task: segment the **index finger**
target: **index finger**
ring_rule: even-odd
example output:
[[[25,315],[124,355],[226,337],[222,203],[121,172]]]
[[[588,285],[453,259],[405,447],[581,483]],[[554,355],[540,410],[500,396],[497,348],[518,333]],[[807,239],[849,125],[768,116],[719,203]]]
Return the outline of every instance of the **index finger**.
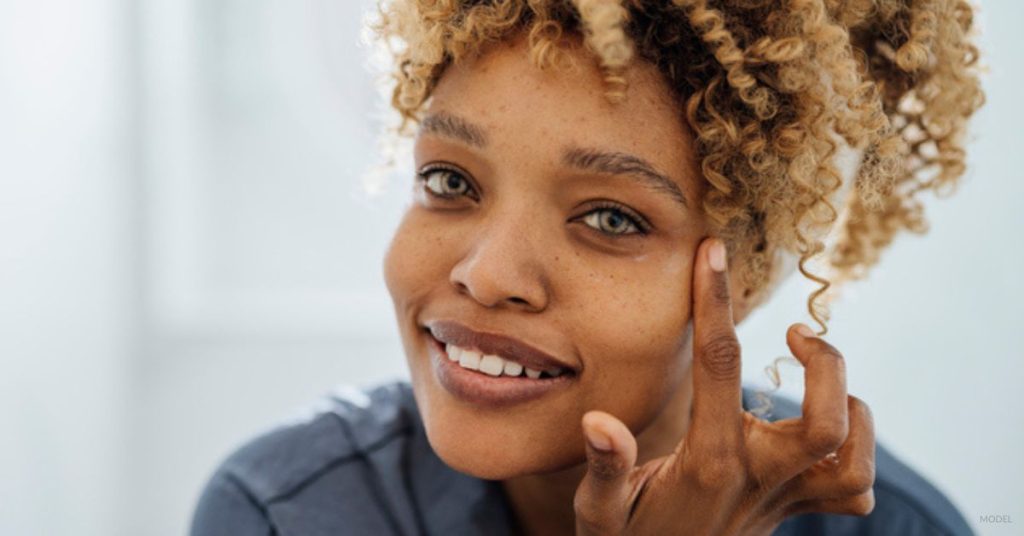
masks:
[[[740,347],[733,322],[724,243],[719,238],[708,238],[700,244],[694,271],[693,300],[694,343],[693,385],[694,389],[691,427],[696,432],[690,435],[692,442],[710,450],[703,452],[716,453],[732,452],[740,444],[742,433],[742,403]]]

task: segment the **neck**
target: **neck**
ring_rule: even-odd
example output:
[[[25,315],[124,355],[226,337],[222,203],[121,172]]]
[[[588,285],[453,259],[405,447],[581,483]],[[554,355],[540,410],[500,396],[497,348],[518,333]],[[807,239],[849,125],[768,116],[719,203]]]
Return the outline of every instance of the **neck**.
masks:
[[[540,536],[574,534],[575,530],[575,520],[573,502],[576,490],[585,474],[587,466],[585,461],[566,469],[546,474],[530,474],[504,480],[501,484],[524,535]],[[689,426],[692,401],[692,374],[688,369],[681,383],[659,416],[637,436],[637,466],[641,466],[648,461],[670,454],[684,437]]]

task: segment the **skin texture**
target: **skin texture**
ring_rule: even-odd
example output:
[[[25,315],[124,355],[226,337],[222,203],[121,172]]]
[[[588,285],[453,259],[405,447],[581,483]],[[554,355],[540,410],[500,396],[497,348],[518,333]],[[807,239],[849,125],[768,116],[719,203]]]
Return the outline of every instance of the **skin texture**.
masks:
[[[384,261],[384,277],[393,300],[415,394],[432,448],[452,468],[482,478],[501,480],[524,532],[535,534],[573,533],[588,465],[583,418],[591,410],[590,423],[616,436],[616,444],[634,451],[617,453],[660,468],[688,433],[693,395],[693,285],[698,246],[706,235],[704,219],[697,209],[702,191],[694,165],[678,148],[692,146],[692,138],[655,67],[639,61],[629,68],[630,98],[616,105],[605,99],[601,75],[586,50],[573,49],[577,70],[539,70],[531,64],[523,40],[496,44],[477,59],[449,66],[436,87],[426,117],[455,117],[474,126],[475,143],[436,129],[423,128],[414,145],[416,170],[439,162],[461,169],[453,199],[433,198],[421,180],[414,183],[414,198],[395,234]],[[571,387],[505,411],[475,407],[455,398],[440,385],[431,368],[424,323],[442,319],[455,320],[477,330],[512,335],[581,369]],[[621,152],[641,157],[680,188],[690,209],[625,175],[583,171],[564,163],[564,152],[576,148]],[[606,234],[631,227],[594,202],[612,200],[641,215],[652,227],[647,234]],[[748,315],[748,305],[732,299],[726,312],[734,325]],[[612,217],[612,224],[598,225],[593,216]],[[633,490],[653,471],[630,480]],[[633,465],[619,461],[622,471]]]
[[[689,429],[672,453],[636,467],[637,443],[619,420],[600,411],[588,412],[582,421],[588,440],[588,471],[574,497],[576,532],[578,536],[614,534],[659,535],[770,535],[786,516],[809,511],[865,515],[874,508],[874,435],[870,412],[863,402],[846,394],[845,361],[839,352],[801,323],[787,330],[786,342],[805,369],[806,393],[801,417],[768,423],[744,411],[737,395],[741,388],[740,350],[730,312],[730,292],[720,240],[711,239],[701,242],[694,278],[694,320],[693,411]]]
[[[876,0],[771,2],[688,0],[502,0],[463,2],[428,0],[380,0],[369,25],[380,55],[390,57],[390,106],[401,121],[384,136],[391,147],[416,131],[436,85],[452,63],[463,63],[494,43],[528,33],[532,58],[537,65],[560,69],[560,41],[581,33],[603,74],[609,100],[630,97],[625,71],[638,57],[657,65],[678,98],[694,135],[701,174],[710,187],[703,197],[703,208],[734,259],[729,271],[742,274],[742,296],[756,303],[770,298],[779,256],[795,255],[800,275],[814,284],[806,299],[807,311],[825,335],[831,306],[846,282],[864,278],[901,233],[926,233],[925,198],[931,192],[943,198],[955,190],[965,171],[968,120],[985,101],[980,74],[985,71],[977,45],[976,7],[966,0]],[[859,153],[835,157],[850,148]]]

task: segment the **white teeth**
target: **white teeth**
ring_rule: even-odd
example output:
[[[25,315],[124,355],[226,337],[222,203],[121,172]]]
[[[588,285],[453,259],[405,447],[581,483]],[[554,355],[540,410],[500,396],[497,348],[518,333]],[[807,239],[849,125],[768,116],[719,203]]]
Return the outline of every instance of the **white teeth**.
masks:
[[[541,370],[529,368],[513,361],[507,360],[492,354],[482,355],[479,351],[465,349],[449,343],[445,347],[448,359],[467,369],[476,370],[494,377],[500,376],[519,377],[525,372],[525,376],[531,379],[538,379],[543,374]],[[560,367],[545,371],[552,378],[557,377],[565,372]]]
[[[460,356],[459,363],[462,367],[472,370],[478,370],[481,359],[481,354],[477,352],[469,350],[463,350]]]
[[[479,370],[492,376],[497,376],[501,375],[504,367],[504,360],[496,355],[484,355],[479,364]]]
[[[524,367],[518,363],[511,361],[505,361],[503,371],[505,375],[512,376],[520,376]]]

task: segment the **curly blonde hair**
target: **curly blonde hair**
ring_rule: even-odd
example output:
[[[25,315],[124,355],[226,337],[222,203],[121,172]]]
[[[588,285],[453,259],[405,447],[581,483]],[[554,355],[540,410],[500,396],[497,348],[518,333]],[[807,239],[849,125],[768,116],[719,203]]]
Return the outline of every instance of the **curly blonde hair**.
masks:
[[[418,123],[432,90],[447,66],[479,53],[489,44],[525,34],[534,64],[549,69],[565,60],[560,41],[567,36],[580,37],[601,67],[610,101],[626,99],[629,87],[622,71],[638,57],[657,66],[667,81],[695,137],[696,159],[708,187],[701,204],[714,233],[723,238],[744,286],[744,296],[758,303],[771,291],[769,283],[780,249],[799,256],[798,271],[819,285],[807,299],[808,311],[826,334],[830,285],[863,277],[901,229],[921,234],[928,230],[919,194],[927,189],[941,195],[952,191],[965,170],[964,139],[968,118],[986,101],[979,82],[978,49],[972,42],[975,8],[963,0],[703,0],[381,0],[372,29],[394,58],[392,105],[402,118],[398,133],[407,136]],[[843,141],[862,155],[851,179],[853,194],[833,203],[843,181],[834,158]],[[825,256],[828,278],[808,271],[807,262],[827,248],[823,239],[834,232],[835,239]]]

